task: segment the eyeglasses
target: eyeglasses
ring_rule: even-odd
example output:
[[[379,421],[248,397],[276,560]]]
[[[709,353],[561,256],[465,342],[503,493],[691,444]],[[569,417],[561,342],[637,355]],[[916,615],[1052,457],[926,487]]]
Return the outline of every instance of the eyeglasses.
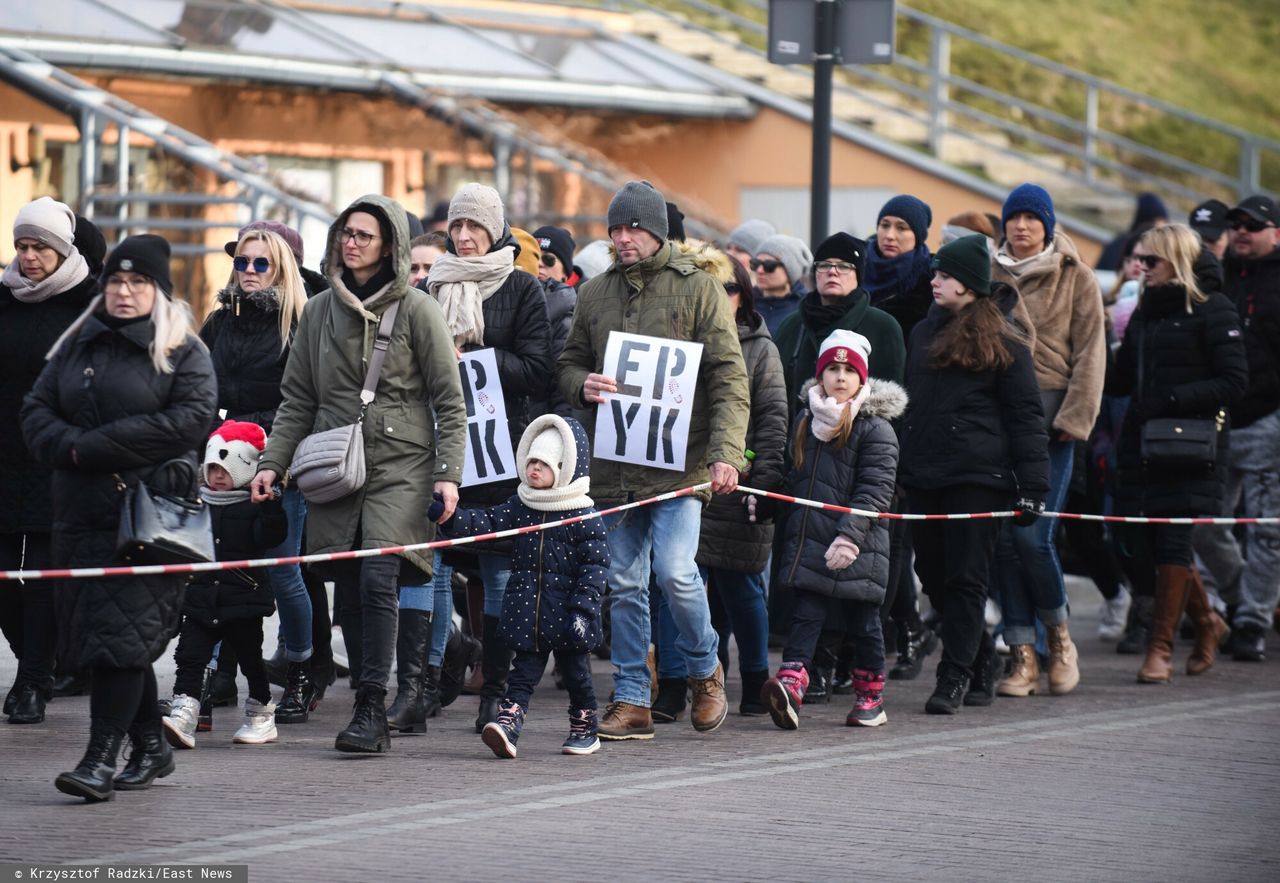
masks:
[[[741,286],[733,282],[724,284],[724,288],[728,296],[737,296],[741,294],[742,290]]]
[[[558,259],[556,255],[548,252],[549,253],[542,253],[540,257],[541,265],[547,268],[553,268],[555,265]]]
[[[767,273],[771,273],[783,266],[780,261],[772,260],[762,260],[752,259],[749,264],[753,270],[763,270]]]
[[[1228,224],[1229,229],[1236,232],[1243,230],[1254,234],[1274,225],[1270,223],[1250,218],[1231,221]]]
[[[856,266],[844,262],[832,261],[821,261],[814,265],[815,272],[832,272],[840,274],[848,274],[856,271]]]
[[[150,278],[143,276],[123,277],[112,275],[105,279],[104,290],[118,291],[123,288],[132,293],[139,293],[145,291],[147,287],[154,284]]]
[[[379,238],[378,234],[373,234],[363,231],[354,230],[350,228],[344,228],[340,233],[340,242],[344,244],[353,240],[361,248],[367,247],[375,239]]]
[[[234,258],[233,263],[234,271],[242,273],[247,272],[251,265],[254,273],[265,274],[269,270],[271,265],[268,258],[260,256],[250,260],[247,256],[239,255]]]
[[[1155,255],[1143,254],[1145,255],[1132,255],[1131,257],[1141,263],[1148,270],[1154,269],[1162,259]]]

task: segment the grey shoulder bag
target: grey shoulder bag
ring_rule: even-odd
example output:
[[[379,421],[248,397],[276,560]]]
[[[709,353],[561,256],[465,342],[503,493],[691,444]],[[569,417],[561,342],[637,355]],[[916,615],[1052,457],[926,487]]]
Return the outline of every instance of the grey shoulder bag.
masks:
[[[298,446],[289,470],[292,479],[308,503],[321,504],[338,500],[360,489],[366,481],[366,467],[363,438],[363,421],[368,408],[375,397],[375,392],[391,337],[391,332],[400,304],[397,300],[384,313],[380,322],[363,388],[360,395],[361,407],[357,420],[353,423],[306,436]]]

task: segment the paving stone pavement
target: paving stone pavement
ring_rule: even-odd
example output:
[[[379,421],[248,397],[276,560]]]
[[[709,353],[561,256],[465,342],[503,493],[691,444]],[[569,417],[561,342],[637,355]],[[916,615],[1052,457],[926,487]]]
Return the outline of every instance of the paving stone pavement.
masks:
[[[944,719],[922,713],[932,678],[889,683],[887,726],[873,730],[845,728],[846,699],[804,709],[800,731],[785,734],[764,718],[731,717],[716,734],[696,734],[686,720],[659,726],[654,742],[608,744],[594,757],[566,757],[557,752],[567,731],[566,698],[547,677],[534,699],[517,761],[498,761],[471,730],[477,700],[464,696],[421,736],[396,736],[389,756],[351,757],[333,751],[332,738],[347,721],[352,693],[339,683],[307,725],[281,726],[278,744],[232,746],[237,711],[221,708],[195,750],[180,753],[177,771],[146,792],[123,793],[107,804],[84,805],[53,790],[52,778],[78,760],[87,735],[88,699],[81,697],[53,701],[44,726],[0,726],[0,861],[248,863],[250,881],[466,880],[497,876],[520,880],[975,880],[1280,881],[1280,663],[1220,663],[1202,678],[1176,677],[1173,686],[1138,686],[1133,678],[1141,658],[1118,656],[1095,637],[1100,603],[1090,584],[1072,579],[1073,631],[1081,650],[1083,683],[1071,696],[1006,699]],[[610,667],[595,662],[596,692],[608,696]],[[0,648],[0,684],[12,681],[15,661]],[[172,661],[157,663],[162,695],[172,686]],[[730,677],[731,709],[736,712],[740,684]],[[1179,642],[1175,661],[1184,665],[1189,643]]]

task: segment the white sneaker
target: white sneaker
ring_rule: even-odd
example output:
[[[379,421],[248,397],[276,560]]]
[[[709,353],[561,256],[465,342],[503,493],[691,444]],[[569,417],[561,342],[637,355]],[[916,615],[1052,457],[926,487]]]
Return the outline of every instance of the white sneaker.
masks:
[[[273,701],[265,705],[252,698],[247,698],[245,705],[245,724],[238,729],[233,738],[233,743],[244,744],[262,744],[276,741],[278,735],[274,717],[276,706]]]
[[[1114,599],[1105,600],[1098,629],[1099,638],[1106,641],[1116,641],[1120,639],[1124,632],[1132,599],[1130,592],[1122,586]]]
[[[200,706],[199,700],[194,697],[180,694],[173,697],[169,714],[161,718],[167,741],[175,748],[194,749]]]

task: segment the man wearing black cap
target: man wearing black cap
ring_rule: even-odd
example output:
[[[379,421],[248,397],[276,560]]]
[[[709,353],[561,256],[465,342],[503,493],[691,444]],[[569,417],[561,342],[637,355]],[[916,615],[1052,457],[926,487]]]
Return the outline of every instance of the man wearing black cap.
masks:
[[[693,250],[669,241],[666,200],[649,182],[630,181],[614,195],[608,210],[609,233],[617,256],[612,266],[583,284],[568,340],[559,360],[559,391],[572,407],[587,408],[606,403],[619,388],[616,379],[601,373],[605,351],[612,330],[696,342],[703,344],[683,472],[602,459],[591,461],[592,494],[599,505],[643,499],[709,481],[712,493],[729,494],[737,487],[749,414],[749,386],[735,323],[723,286],[697,265]],[[658,502],[606,520],[612,561],[607,578],[612,592],[612,643],[616,698],[600,720],[599,737],[610,740],[653,738],[648,657],[651,634],[648,600],[651,552],[653,573],[667,600],[680,634],[677,646],[685,656],[693,698],[691,722],[700,731],[716,730],[727,714],[723,672],[704,585],[695,560],[703,508],[709,493]]]
[[[1258,195],[1248,197],[1224,215],[1232,239],[1224,261],[1224,293],[1237,305],[1248,357],[1249,387],[1244,397],[1231,409],[1230,468],[1227,480],[1224,515],[1233,515],[1242,496],[1245,516],[1270,516],[1280,512],[1280,253],[1277,249],[1277,206],[1269,197]],[[1265,651],[1265,635],[1280,596],[1280,525],[1251,525],[1247,527],[1248,560],[1244,560],[1230,527],[1200,526],[1195,533],[1196,551],[1216,578],[1227,604],[1236,606],[1233,617],[1233,657],[1240,661],[1262,661]]]
[[[1206,248],[1220,261],[1224,258],[1229,242],[1226,216],[1230,209],[1225,203],[1215,199],[1210,199],[1196,206],[1190,213],[1188,222],[1191,227],[1200,237]]]

